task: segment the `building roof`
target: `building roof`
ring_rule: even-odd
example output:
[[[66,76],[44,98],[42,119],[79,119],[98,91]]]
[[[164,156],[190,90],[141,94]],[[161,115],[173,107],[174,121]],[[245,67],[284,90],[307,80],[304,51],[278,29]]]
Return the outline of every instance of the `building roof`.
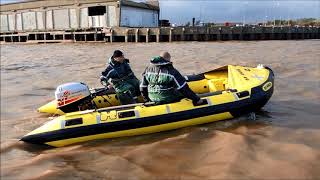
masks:
[[[34,9],[44,7],[66,6],[75,5],[87,4],[96,3],[103,3],[112,2],[117,3],[120,1],[118,0],[25,0],[21,2],[16,2],[4,4],[0,4],[0,12],[11,11],[29,9]],[[159,6],[150,5],[150,4],[134,2],[129,0],[120,0],[122,5],[135,7],[147,9],[159,10]]]
[[[147,3],[144,3],[140,2],[140,3],[127,0],[123,0],[121,1],[122,5],[135,7],[147,9],[159,10],[159,6],[152,5]]]

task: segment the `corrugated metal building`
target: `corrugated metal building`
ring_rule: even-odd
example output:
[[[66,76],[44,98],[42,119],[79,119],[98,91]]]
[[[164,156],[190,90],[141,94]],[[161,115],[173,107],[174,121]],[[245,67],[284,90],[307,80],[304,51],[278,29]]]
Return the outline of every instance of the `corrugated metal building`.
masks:
[[[0,7],[0,17],[1,25],[0,30],[2,33],[7,32],[19,32],[42,31],[69,30],[89,29],[93,28],[116,27],[158,27],[159,17],[159,3],[154,4],[132,2],[134,1],[122,0],[119,1],[115,0],[30,0],[18,3],[2,4]]]

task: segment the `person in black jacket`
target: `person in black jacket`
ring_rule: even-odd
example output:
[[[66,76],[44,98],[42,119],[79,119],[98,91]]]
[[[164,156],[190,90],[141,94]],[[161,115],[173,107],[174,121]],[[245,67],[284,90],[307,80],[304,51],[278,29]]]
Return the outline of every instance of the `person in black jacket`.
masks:
[[[110,57],[109,62],[107,67],[102,73],[101,80],[106,82],[106,84],[111,83],[115,90],[119,98],[120,102],[122,105],[135,103],[137,102],[137,97],[141,95],[139,88],[139,81],[134,74],[129,65],[129,60],[125,58],[123,54],[120,50],[115,50],[112,57]]]
[[[151,101],[157,104],[165,104],[179,101],[185,97],[192,100],[195,105],[202,104],[203,102],[189,87],[185,79],[173,66],[171,60],[170,62],[171,57],[168,52],[163,52],[160,56],[153,58],[150,65],[144,70],[142,81],[140,85],[140,90],[142,94],[146,101]]]

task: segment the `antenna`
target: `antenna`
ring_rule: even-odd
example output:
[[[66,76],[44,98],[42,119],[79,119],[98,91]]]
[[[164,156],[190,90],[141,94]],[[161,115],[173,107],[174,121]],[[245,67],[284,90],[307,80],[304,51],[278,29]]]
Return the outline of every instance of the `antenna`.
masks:
[[[201,23],[202,20],[202,3],[200,3],[200,18],[199,19]]]
[[[244,4],[244,9],[243,13],[244,11],[243,20],[243,26],[245,26],[246,22],[246,11],[248,3],[248,1],[245,1]]]

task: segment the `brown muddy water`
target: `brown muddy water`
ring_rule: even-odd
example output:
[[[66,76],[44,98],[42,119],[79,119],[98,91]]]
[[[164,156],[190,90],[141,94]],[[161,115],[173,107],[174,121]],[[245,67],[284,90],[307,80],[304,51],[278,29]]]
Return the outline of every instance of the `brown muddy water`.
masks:
[[[1,45],[1,179],[151,179],[320,179],[320,44],[320,40],[305,40],[303,41],[212,42],[125,44],[48,44],[26,45]],[[257,120],[250,120],[245,116],[236,119],[165,132],[141,136],[93,141],[60,148],[49,148],[18,142],[23,135],[38,127],[48,120],[47,116],[37,113],[35,109],[53,99],[56,86],[63,83],[75,81],[85,82],[91,87],[101,86],[98,79],[100,72],[104,69],[107,58],[116,49],[121,49],[131,61],[131,65],[138,78],[151,57],[157,55],[161,51],[167,50],[171,52],[175,67],[185,74],[191,74],[228,64],[234,64],[255,66],[261,63],[272,67],[276,75],[274,95],[266,106],[257,115]]]

